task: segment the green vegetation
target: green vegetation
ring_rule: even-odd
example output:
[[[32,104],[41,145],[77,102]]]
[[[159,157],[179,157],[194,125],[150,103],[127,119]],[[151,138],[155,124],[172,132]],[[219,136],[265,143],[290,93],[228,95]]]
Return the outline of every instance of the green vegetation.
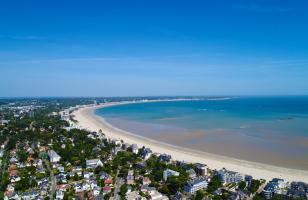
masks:
[[[251,183],[247,188],[248,191],[254,194],[259,188],[261,185],[261,184],[260,180],[257,180],[253,179]]]
[[[209,184],[208,185],[207,191],[210,193],[214,192],[215,191],[220,187],[222,186],[222,182],[221,181],[217,175],[216,175],[214,176],[213,176]]]

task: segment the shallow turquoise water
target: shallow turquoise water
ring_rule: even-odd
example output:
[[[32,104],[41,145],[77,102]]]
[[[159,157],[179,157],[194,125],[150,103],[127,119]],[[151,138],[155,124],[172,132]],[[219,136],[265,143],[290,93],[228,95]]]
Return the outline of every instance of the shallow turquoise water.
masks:
[[[286,165],[289,157],[295,160],[291,167],[308,169],[308,96],[294,97],[244,97],[222,100],[182,101],[129,104],[109,107],[96,110],[96,114],[101,115],[110,123],[123,129],[142,135],[178,145],[186,146],[206,151],[215,152],[235,157],[264,162],[274,155],[277,160],[272,164]],[[249,152],[260,154],[252,159]],[[224,145],[222,150],[213,145]],[[181,142],[179,137],[186,138]],[[196,134],[196,132],[202,132],[205,134]],[[267,153],[269,158],[264,159],[267,155],[263,155]]]

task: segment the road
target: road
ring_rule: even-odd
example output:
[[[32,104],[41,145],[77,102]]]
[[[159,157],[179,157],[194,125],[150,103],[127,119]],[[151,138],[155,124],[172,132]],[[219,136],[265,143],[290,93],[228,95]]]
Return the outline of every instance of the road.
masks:
[[[114,186],[115,186],[114,191],[113,197],[110,199],[115,200],[120,200],[120,196],[119,194],[121,186],[125,183],[124,182],[123,178],[118,177],[119,171],[120,171],[118,168],[117,173],[117,177],[116,175]]]
[[[56,177],[54,175],[53,171],[50,167],[50,163],[46,160],[44,160],[46,164],[47,168],[50,173],[51,181],[51,187],[50,192],[49,199],[53,199],[53,197],[55,193],[56,189],[57,181]]]

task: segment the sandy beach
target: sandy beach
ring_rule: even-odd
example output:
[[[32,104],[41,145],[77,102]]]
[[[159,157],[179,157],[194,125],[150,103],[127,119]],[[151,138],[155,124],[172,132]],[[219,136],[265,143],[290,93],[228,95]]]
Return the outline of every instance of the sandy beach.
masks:
[[[109,138],[122,140],[127,143],[136,144],[140,147],[144,146],[151,148],[153,152],[170,154],[174,160],[177,160],[196,163],[197,162],[206,164],[211,169],[219,169],[224,168],[242,173],[251,175],[255,178],[269,180],[273,178],[282,178],[288,181],[301,181],[308,182],[308,171],[284,168],[260,163],[252,162],[204,152],[176,146],[143,137],[120,129],[109,124],[101,117],[94,113],[95,109],[108,106],[112,106],[125,103],[133,103],[131,102],[124,102],[120,103],[108,103],[96,106],[93,105],[80,108],[72,113],[79,126],[82,128],[93,131],[98,131],[101,129]]]

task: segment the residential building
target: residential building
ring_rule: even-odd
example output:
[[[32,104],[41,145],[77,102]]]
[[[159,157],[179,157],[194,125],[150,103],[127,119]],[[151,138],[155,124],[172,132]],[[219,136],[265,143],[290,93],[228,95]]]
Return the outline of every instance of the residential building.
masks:
[[[179,176],[180,173],[176,171],[169,169],[165,170],[164,170],[163,174],[163,178],[165,182],[168,178],[168,177],[173,176]]]
[[[134,184],[134,171],[133,170],[129,170],[128,173],[126,180],[127,184],[129,185]]]
[[[92,159],[90,160],[86,160],[86,168],[89,169],[94,169],[100,166],[103,166],[103,164],[100,159]]]
[[[244,179],[243,175],[237,172],[227,170],[225,169],[221,169],[223,170],[219,170],[218,173],[219,178],[225,183],[238,183],[244,180]]]
[[[170,199],[166,196],[162,194],[156,190],[152,190],[148,192],[149,196],[149,200],[168,200]]]
[[[134,192],[130,192],[126,193],[125,198],[125,200],[146,200],[146,198],[141,196],[138,191],[132,191]]]
[[[142,156],[145,160],[146,159],[150,158],[153,152],[152,151],[150,148],[145,148],[142,153]]]
[[[209,178],[205,177],[199,177],[201,178],[196,178],[187,182],[184,187],[184,191],[188,193],[192,194],[201,189],[203,189],[207,188],[209,180]]]
[[[193,179],[197,177],[197,175],[195,171],[191,168],[191,169],[186,170],[187,175],[188,173],[189,178]]]
[[[60,161],[61,157],[53,150],[49,150],[48,152],[48,156],[50,160],[50,162],[55,163]]]
[[[201,175],[202,176],[208,175],[207,174],[207,165],[201,164],[202,163],[197,163],[195,166],[195,167],[197,174]]]
[[[140,153],[139,152],[139,150],[137,144],[132,144],[131,148],[133,153],[136,154]]]

